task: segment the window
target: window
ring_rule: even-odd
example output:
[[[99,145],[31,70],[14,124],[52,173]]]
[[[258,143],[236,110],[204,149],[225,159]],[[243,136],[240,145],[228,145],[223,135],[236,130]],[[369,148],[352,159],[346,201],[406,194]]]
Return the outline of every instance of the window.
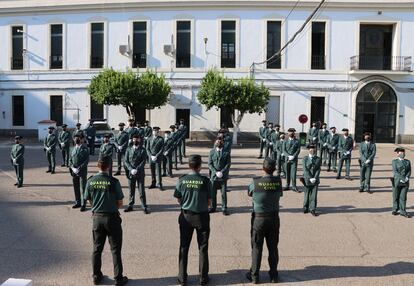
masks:
[[[63,61],[62,54],[63,30],[63,26],[60,24],[54,24],[50,26],[50,37],[51,35],[50,44],[50,69],[62,69],[62,59]]]
[[[104,119],[104,108],[103,104],[100,104],[95,101],[91,98],[90,103],[90,115],[91,119]]]
[[[236,64],[236,26],[236,21],[222,21],[221,24],[221,68],[235,68]]]
[[[24,96],[12,96],[12,114],[13,126],[24,126],[25,119],[24,116]]]
[[[104,23],[92,23],[91,26],[91,49],[90,64],[90,68],[102,68],[104,64]]]
[[[280,50],[281,46],[281,22],[279,21],[268,21],[267,24],[267,59],[271,58],[272,56]],[[280,69],[281,67],[281,58],[282,57],[278,56],[273,59],[272,60],[267,62],[267,68],[270,69]]]
[[[191,21],[177,21],[177,27],[176,60],[176,68],[187,68],[191,66]]]
[[[147,52],[146,53],[147,41],[147,23],[145,22],[134,22],[133,25],[133,60],[132,67],[135,68],[146,68]]]
[[[12,49],[11,68],[13,70],[22,70],[23,68],[23,26],[16,26],[12,27]]]
[[[57,126],[61,126],[63,122],[63,103],[62,96],[58,95],[59,96],[50,96],[50,119],[54,121],[55,121]]]
[[[311,69],[325,69],[325,22],[313,22],[312,25],[312,50]]]
[[[311,123],[316,122],[320,124],[324,122],[325,108],[325,98],[323,97],[311,97]]]
[[[176,122],[178,122],[183,119],[184,121],[185,126],[187,127],[187,131],[185,139],[190,137],[190,128],[191,130],[190,121],[190,109],[176,109]]]

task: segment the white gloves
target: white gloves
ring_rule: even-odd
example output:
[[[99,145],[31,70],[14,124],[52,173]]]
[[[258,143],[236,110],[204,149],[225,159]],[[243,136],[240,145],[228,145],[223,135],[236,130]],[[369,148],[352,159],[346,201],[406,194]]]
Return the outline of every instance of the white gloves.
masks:
[[[65,145],[65,143],[60,143],[61,147],[63,148]]]
[[[327,143],[324,143],[323,146],[327,146]]]
[[[317,181],[316,180],[315,178],[312,178],[308,180],[313,184]]]
[[[345,154],[345,155],[349,155],[350,153],[350,151],[346,151]]]
[[[92,139],[92,137],[90,136],[88,136],[88,139]]]
[[[289,155],[288,158],[289,162],[290,161],[294,159],[294,156]]]
[[[134,140],[131,139],[129,139],[129,143],[130,143]]]
[[[262,139],[263,142],[266,142],[266,139]]]
[[[148,137],[144,137],[145,140],[148,140]]]
[[[409,181],[409,177],[406,177],[405,179],[405,183],[407,183]]]
[[[119,146],[117,147],[120,152],[122,150],[122,146]]]
[[[337,148],[335,147],[331,148],[334,150]]]
[[[71,170],[72,168],[73,173],[78,174],[79,172],[79,168],[72,167]]]
[[[137,171],[138,170],[135,169],[131,170],[131,174],[134,175],[138,174],[137,173]]]
[[[17,160],[16,159],[12,159],[14,165],[16,165]]]
[[[219,178],[222,178],[223,176],[222,172],[221,171],[217,171],[219,172],[216,172],[216,176]]]
[[[165,153],[164,151],[164,156],[167,156],[168,155],[168,151],[166,151]]]
[[[314,142],[317,138],[318,137],[313,137],[312,141],[313,140]]]
[[[368,159],[368,160],[365,161],[365,164],[368,164],[372,161]]]
[[[272,141],[271,143],[270,141],[269,145],[273,145]]]
[[[156,161],[157,157],[155,156],[151,156],[151,159],[152,161]]]

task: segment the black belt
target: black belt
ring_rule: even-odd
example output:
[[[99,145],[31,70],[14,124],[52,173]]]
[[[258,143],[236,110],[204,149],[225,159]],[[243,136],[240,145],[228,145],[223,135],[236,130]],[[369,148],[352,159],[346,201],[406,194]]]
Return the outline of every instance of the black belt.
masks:
[[[261,213],[253,212],[252,215],[254,217],[277,217],[279,213],[280,212],[267,212]]]
[[[120,215],[119,212],[113,213],[98,212],[94,212],[92,215],[94,216],[105,217],[119,216]]]
[[[195,212],[188,210],[183,210],[182,208],[181,212],[182,210],[182,213],[186,214],[199,215],[208,214],[208,212]]]

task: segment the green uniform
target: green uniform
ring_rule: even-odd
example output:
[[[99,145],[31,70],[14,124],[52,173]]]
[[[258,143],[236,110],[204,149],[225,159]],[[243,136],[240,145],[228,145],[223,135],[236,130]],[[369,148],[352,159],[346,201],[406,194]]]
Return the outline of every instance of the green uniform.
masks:
[[[80,138],[84,139],[85,137],[85,132],[82,130],[77,128],[77,129],[74,130],[72,136],[73,140],[75,137],[76,136],[80,136]]]
[[[146,201],[145,186],[145,166],[147,159],[147,152],[143,146],[130,146],[126,151],[124,159],[124,164],[128,180],[129,190],[129,206],[133,207],[135,203],[135,192],[137,186],[138,188],[142,209],[147,207]],[[132,170],[136,170],[136,174],[131,173]]]
[[[285,141],[284,146],[284,150],[283,152],[285,156],[286,164],[285,162],[286,180],[286,188],[289,189],[291,185],[293,189],[296,190],[296,184],[297,168],[298,158],[300,151],[300,145],[299,141],[295,138],[291,139],[292,138],[289,138]]]
[[[24,145],[20,143],[21,144],[14,144],[12,147],[10,155],[11,161],[14,168],[16,174],[16,178],[17,182],[16,181],[17,186],[21,187],[23,184],[23,179],[24,161],[24,157],[25,147]]]
[[[170,133],[172,134],[171,135],[174,143],[174,147],[172,155],[173,164],[176,170],[178,170],[178,152],[179,136],[179,132],[175,131]]]
[[[231,163],[231,158],[230,153],[223,150],[224,149],[218,150],[214,147],[210,152],[209,156],[208,165],[210,172],[210,178],[212,186],[212,209],[215,210],[217,206],[217,189],[220,188],[222,197],[222,207],[223,211],[227,211],[227,182],[229,174]],[[221,172],[221,178],[218,177],[216,173]]]
[[[120,174],[121,173],[123,158],[127,149],[129,140],[129,136],[127,132],[123,130],[124,131],[120,131],[116,136],[115,141],[116,150],[117,154],[117,163],[118,161],[117,169],[117,173]]]
[[[157,137],[152,136],[149,140],[147,148],[147,151],[150,163],[151,175],[152,179],[151,186],[153,187],[157,185],[160,188],[162,188],[162,175],[161,171],[162,167],[163,155],[164,139],[160,136],[155,136]]]
[[[406,215],[406,209],[407,193],[409,189],[409,181],[411,174],[411,165],[409,160],[397,158],[392,161],[393,177],[393,211],[398,212],[403,215]]]
[[[274,132],[274,130],[269,128],[267,128],[266,133],[266,142],[265,153],[265,157],[268,157],[273,158],[273,150],[272,135]]]
[[[285,168],[285,158],[286,160],[284,153],[284,145],[286,141],[284,139],[280,139],[276,142],[275,146],[277,154],[276,162],[277,168],[277,173],[280,177],[280,175],[285,176],[286,173]]]
[[[259,274],[261,266],[262,252],[265,238],[268,249],[269,253],[268,259],[269,265],[269,274],[271,279],[277,279],[278,275],[277,267],[279,258],[278,255],[279,230],[280,226],[279,213],[279,201],[281,196],[283,196],[282,189],[282,183],[279,176],[267,175],[260,178],[255,178],[248,188],[248,195],[253,198],[253,210],[251,222],[251,234],[252,256],[252,260],[250,272],[253,280],[259,280]]]
[[[85,198],[83,197],[85,190],[87,180],[87,176],[89,159],[89,151],[87,147],[83,145],[79,145],[81,146],[76,146],[72,148],[70,157],[69,161],[70,167],[70,172],[72,176],[76,205],[80,205],[85,206],[86,202]],[[77,172],[74,171],[75,168]]]
[[[319,131],[318,138],[320,154],[320,156],[319,156],[323,162],[324,165],[326,165],[328,152],[329,150],[328,145],[329,135],[330,135],[328,130],[324,129],[320,129]]]
[[[55,133],[51,133],[46,136],[44,143],[44,150],[45,150],[48,162],[48,172],[52,172],[53,173],[55,172],[56,160],[56,149],[58,141],[58,139]]]
[[[186,140],[188,127],[182,124],[180,124],[178,130],[180,131],[181,135],[181,139],[179,144],[180,150],[179,149],[180,155],[186,157]],[[182,165],[182,162],[181,163]]]
[[[112,160],[113,154],[115,149],[115,145],[114,144],[109,142],[110,143],[103,143],[100,147],[99,152],[99,156],[107,156],[111,158],[111,163],[109,171],[109,175],[112,176],[113,163]]]
[[[305,182],[305,186],[304,203],[303,208],[307,211],[315,211],[317,206],[317,199],[318,187],[320,183],[320,178],[321,165],[322,159],[315,155],[311,157],[306,155],[302,160],[303,170],[303,174]],[[314,181],[310,179],[316,179]]]
[[[277,159],[278,154],[277,145],[276,147],[278,140],[279,142],[279,132],[275,130],[271,133],[270,138],[270,143],[269,141],[270,146],[271,158],[276,161]]]
[[[174,197],[180,199],[181,208],[181,212],[179,217],[180,235],[179,264],[179,270],[178,279],[182,282],[187,281],[187,275],[188,254],[194,230],[196,230],[199,253],[199,266],[200,282],[206,282],[208,279],[209,266],[208,257],[208,245],[210,230],[210,219],[208,211],[208,201],[212,196],[211,184],[208,178],[197,173],[192,173],[180,177],[175,189]]]
[[[311,127],[308,132],[307,136],[308,138],[308,142],[311,144],[315,144],[313,145],[318,146],[319,129],[315,127]]]
[[[329,156],[328,167],[328,171],[330,171],[332,166],[333,171],[336,171],[337,165],[337,160],[339,141],[340,137],[339,134],[334,133],[336,134],[331,133],[328,138],[328,148]]]
[[[59,133],[58,140],[59,145],[62,152],[62,166],[69,166],[69,157],[70,149],[71,137],[69,132],[67,131],[63,131]]]
[[[259,128],[260,145],[260,149],[259,158],[261,158],[263,154],[263,149],[265,148],[266,144],[266,133],[267,127],[265,126],[263,126]]]
[[[370,186],[371,176],[374,164],[374,158],[376,154],[376,144],[372,142],[362,142],[359,146],[359,150],[360,156],[359,160],[360,164],[360,190],[369,191],[370,191]]]
[[[345,137],[341,135],[339,139],[338,150],[340,154],[337,178],[340,178],[343,164],[345,161],[346,167],[346,176],[349,177],[350,173],[350,168],[353,145],[354,141],[353,140],[350,136]]]
[[[223,146],[223,150],[230,153],[231,154],[232,147],[232,143],[233,141],[232,137],[230,133],[225,133],[224,135]]]
[[[102,276],[101,267],[102,263],[101,258],[107,236],[110,246],[113,260],[114,270],[114,279],[120,281],[123,276],[123,267],[121,255],[122,245],[122,235],[121,218],[117,206],[117,202],[123,199],[124,197],[120,183],[116,178],[112,177],[105,173],[98,173],[88,179],[85,192],[84,197],[92,202],[93,222],[93,253],[92,257],[93,275]]]
[[[94,155],[95,153],[95,143],[96,129],[92,123],[85,131],[87,137],[87,141],[90,154],[90,155]]]
[[[152,127],[150,126],[144,126],[143,131],[144,145],[142,145],[146,148],[147,148],[148,140],[152,135]]]
[[[132,145],[132,141],[134,141],[132,139],[134,135],[139,133],[138,128],[137,128],[134,126],[130,126],[125,129],[125,130],[128,134],[129,138],[129,145]]]
[[[173,154],[175,146],[174,139],[172,135],[171,134],[167,137],[169,138],[164,138],[164,144],[163,149],[164,147],[163,154],[163,176],[168,176],[172,177],[173,158]]]

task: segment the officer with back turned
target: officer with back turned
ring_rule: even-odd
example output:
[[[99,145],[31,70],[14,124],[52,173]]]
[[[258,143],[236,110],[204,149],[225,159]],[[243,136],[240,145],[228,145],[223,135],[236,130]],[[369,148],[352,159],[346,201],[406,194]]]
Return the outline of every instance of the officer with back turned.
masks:
[[[25,146],[21,143],[22,137],[20,136],[15,136],[15,143],[12,147],[10,155],[11,162],[15,171],[16,175],[16,182],[14,185],[18,187],[16,188],[21,188],[23,185],[23,176],[24,162],[24,158]]]
[[[110,245],[113,259],[115,285],[119,286],[124,285],[128,282],[128,278],[123,275],[123,268],[121,255],[122,245],[122,234],[121,219],[119,213],[119,208],[122,207],[124,197],[120,183],[117,179],[109,175],[109,169],[112,159],[106,155],[98,159],[98,165],[99,173],[89,178],[86,186],[85,197],[92,204],[93,230],[93,253],[92,257],[93,275],[93,281],[95,285],[99,284],[104,276],[101,270],[102,261],[101,260],[102,253],[107,236]]]
[[[63,166],[69,167],[69,159],[70,147],[71,137],[69,131],[67,131],[67,124],[63,124],[62,126],[62,130],[59,134],[58,138],[59,146],[61,150],[62,154],[62,165],[60,166],[65,167]]]
[[[179,267],[178,282],[182,285],[187,285],[187,275],[188,254],[194,230],[196,230],[199,253],[199,263],[200,285],[206,285],[209,281],[208,245],[210,232],[210,219],[208,210],[211,205],[211,186],[209,178],[200,174],[202,162],[200,155],[190,155],[189,162],[190,173],[180,177],[175,189],[174,196],[181,205],[181,212],[179,218],[180,234]]]
[[[269,275],[272,283],[278,283],[278,273],[277,269],[278,261],[278,248],[280,223],[279,216],[279,202],[281,195],[283,197],[281,177],[272,175],[276,168],[276,161],[270,158],[265,158],[263,164],[264,177],[254,178],[252,183],[248,186],[248,195],[253,198],[253,210],[251,222],[251,234],[252,256],[252,262],[250,271],[246,275],[247,279],[255,284],[259,284],[259,277],[262,255],[263,244],[265,238],[269,253],[268,259],[269,263]]]

